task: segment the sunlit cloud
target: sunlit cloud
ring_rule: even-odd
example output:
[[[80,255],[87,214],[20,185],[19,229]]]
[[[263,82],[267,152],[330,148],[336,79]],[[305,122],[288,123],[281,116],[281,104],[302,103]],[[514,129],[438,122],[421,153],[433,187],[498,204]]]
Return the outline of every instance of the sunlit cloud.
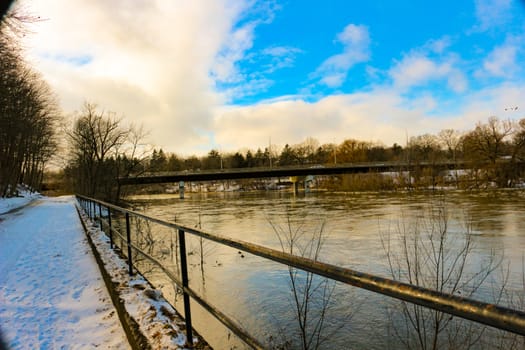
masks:
[[[437,132],[445,127],[465,130],[493,115],[517,119],[523,116],[520,109],[513,114],[506,114],[504,108],[525,100],[523,72],[523,33],[508,32],[494,40],[493,34],[478,31],[507,20],[508,2],[503,2],[499,22],[484,17],[497,2],[477,2],[476,20],[479,26],[477,32],[456,34],[442,33],[436,38],[427,38],[417,47],[404,47],[379,63],[373,59],[382,43],[375,35],[372,46],[371,33],[376,33],[373,22],[362,25],[343,23],[340,30],[322,37],[325,43],[333,42],[335,55],[312,54],[310,47],[299,47],[305,41],[260,40],[262,28],[267,29],[280,9],[272,3],[247,0],[145,1],[25,0],[26,6],[46,19],[31,26],[33,32],[24,39],[28,59],[41,71],[58,96],[66,115],[80,109],[85,101],[93,102],[150,131],[150,142],[163,149],[184,155],[207,153],[212,147],[227,151],[267,146],[270,138],[275,145],[300,143],[307,137],[315,137],[322,143],[341,142],[347,138],[378,142],[403,144],[408,136]],[[468,37],[469,46],[473,36],[490,35],[490,44],[459,50],[461,35]],[[353,84],[347,76],[355,71],[364,81]],[[290,77],[297,78],[292,88],[278,84]]]
[[[225,103],[228,97],[226,93],[215,88],[217,82],[242,82],[245,78],[236,66],[236,62],[243,59],[245,51],[252,46],[254,25],[250,20],[241,25],[237,25],[250,3],[242,1],[148,1],[118,2],[73,0],[69,1],[28,1],[26,6],[46,20],[33,24],[32,33],[25,40],[29,59],[44,75],[59,96],[61,104],[66,113],[80,109],[85,100],[95,102],[103,108],[123,115],[127,121],[143,125],[155,135],[151,141],[161,147],[176,147],[185,153],[209,142],[203,130],[210,130],[213,108]],[[75,23],[71,23],[71,16],[75,16]]]
[[[226,44],[216,57],[212,70],[212,74],[215,79],[220,82],[233,83],[243,81],[244,78],[236,65],[236,63],[244,57],[246,51],[252,47],[253,37],[254,23],[249,23],[231,32],[225,40]]]
[[[462,72],[454,67],[454,60],[450,58],[440,61],[428,57],[419,53],[406,55],[402,60],[398,62],[390,69],[389,73],[393,81],[393,84],[401,89],[408,89],[412,87],[424,85],[432,81],[439,80],[443,80],[447,82],[449,88],[456,92],[461,92],[465,91],[467,84],[466,78]]]
[[[417,98],[408,99],[402,96],[395,89],[381,88],[365,93],[345,94],[326,97],[316,102],[310,103],[298,98],[249,106],[233,106],[216,110],[214,126],[217,144],[225,151],[234,151],[250,145],[266,146],[269,139],[281,148],[285,143],[296,144],[309,137],[317,138],[321,143],[341,142],[349,138],[392,145],[393,143],[404,144],[406,137],[428,133],[437,133],[444,128],[451,128],[463,131],[470,130],[478,121],[486,121],[492,114],[501,118],[516,118],[518,115],[506,115],[503,108],[525,98],[525,92],[520,85],[510,84],[485,89],[468,94],[464,98],[465,104],[460,106],[453,104],[451,108],[441,106],[440,101],[428,94]],[[234,134],[233,130],[244,130]]]
[[[511,78],[519,72],[520,68],[517,62],[517,56],[520,48],[514,40],[510,40],[502,45],[495,47],[487,56],[483,61],[482,69],[478,70],[476,74],[480,77],[486,77]]]
[[[367,26],[350,24],[345,27],[343,31],[337,34],[336,38],[336,42],[343,45],[343,52],[332,56],[326,59],[317,69],[312,75],[313,78],[318,78],[322,84],[332,88],[341,86],[347,78],[348,71],[356,64],[368,61],[370,54],[369,49],[370,43],[370,39]]]

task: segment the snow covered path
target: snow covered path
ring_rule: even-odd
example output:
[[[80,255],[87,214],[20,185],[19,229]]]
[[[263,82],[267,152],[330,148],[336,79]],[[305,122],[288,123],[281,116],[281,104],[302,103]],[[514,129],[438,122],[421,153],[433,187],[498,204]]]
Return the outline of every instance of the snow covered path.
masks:
[[[104,349],[129,349],[130,347],[87,241],[74,206],[75,199],[71,197],[43,198],[27,207],[13,213],[0,216],[0,326],[4,339],[10,349],[92,349],[97,347]]]

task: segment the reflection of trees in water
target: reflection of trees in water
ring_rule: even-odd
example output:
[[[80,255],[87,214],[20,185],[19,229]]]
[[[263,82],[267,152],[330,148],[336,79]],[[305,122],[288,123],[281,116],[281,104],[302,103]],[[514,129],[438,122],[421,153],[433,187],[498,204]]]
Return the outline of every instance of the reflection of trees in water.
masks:
[[[351,316],[351,311],[347,311],[343,321],[338,325],[331,325],[329,321],[336,304],[333,298],[336,285],[335,281],[292,267],[288,267],[288,280],[291,291],[291,308],[294,314],[293,323],[280,330],[282,341],[270,336],[268,340],[272,348],[281,349],[299,348],[304,350],[321,348],[324,344],[347,324]],[[271,220],[269,221],[280,243],[282,251],[294,255],[318,261],[326,237],[324,220],[316,229],[305,230],[304,222],[292,222],[291,214],[287,211],[286,222],[282,225]],[[297,338],[300,344],[296,344]]]
[[[206,274],[205,267],[211,259],[217,247],[215,243],[194,235],[187,235],[187,242],[188,248],[187,252],[188,258],[188,265],[193,268],[198,267],[200,273],[201,291],[205,297],[206,289]],[[201,210],[199,210],[197,224],[193,225],[195,229],[202,230],[202,221]],[[222,263],[216,260],[213,266],[220,266]]]
[[[481,261],[476,261],[473,252],[475,248],[470,223],[466,218],[464,232],[456,232],[449,227],[449,216],[445,202],[429,207],[422,216],[413,221],[403,217],[394,228],[381,233],[381,240],[389,265],[389,269],[393,279],[450,294],[471,298],[480,298],[482,294],[490,294],[493,300],[488,302],[500,303],[510,299],[505,294],[509,292],[507,285],[507,274],[498,279],[495,275],[504,257],[492,250],[490,255]],[[520,344],[515,335],[452,316],[445,313],[401,301],[388,306],[388,315],[391,325],[389,331],[394,347],[401,346],[410,349],[453,349],[492,348],[511,349]]]
[[[509,248],[509,237],[520,235],[525,231],[525,221],[522,220],[522,214],[525,210],[525,192],[518,190],[491,190],[487,191],[480,191],[461,193],[455,200],[454,207],[459,208],[468,215],[472,230],[471,232],[475,237],[477,247],[485,250],[497,249],[502,251]]]

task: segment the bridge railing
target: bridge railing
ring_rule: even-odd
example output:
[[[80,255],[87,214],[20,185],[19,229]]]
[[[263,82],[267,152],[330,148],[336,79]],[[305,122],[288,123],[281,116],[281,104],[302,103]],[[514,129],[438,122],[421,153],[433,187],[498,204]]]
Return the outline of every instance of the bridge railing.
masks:
[[[139,270],[133,259],[138,256],[154,265],[164,273],[169,280],[176,284],[183,294],[185,322],[188,342],[193,340],[190,302],[190,298],[199,304],[253,349],[264,349],[263,345],[233,319],[201,297],[188,283],[188,268],[186,244],[186,234],[188,234],[267,259],[291,267],[297,268],[336,281],[384,295],[396,299],[425,307],[520,335],[525,336],[525,312],[436,291],[366,273],[313,260],[244,241],[236,240],[158,219],[141,213],[88,197],[77,195],[79,204],[91,219],[100,223],[110,238],[110,247],[114,247],[116,241],[120,241],[119,247],[127,258],[130,275]],[[180,268],[174,269],[161,261],[132,241],[130,218],[142,219],[149,223],[154,223],[173,230],[177,233]],[[114,221],[118,215],[126,222],[117,228]]]

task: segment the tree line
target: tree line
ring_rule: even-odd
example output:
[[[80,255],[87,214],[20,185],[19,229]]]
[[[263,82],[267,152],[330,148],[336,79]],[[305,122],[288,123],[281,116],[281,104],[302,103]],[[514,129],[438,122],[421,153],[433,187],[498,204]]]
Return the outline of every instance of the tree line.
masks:
[[[144,143],[145,133],[142,128],[131,125],[125,125],[123,119],[112,112],[100,110],[96,104],[86,102],[81,111],[75,114],[72,125],[66,130],[69,143],[68,162],[64,170],[64,176],[69,182],[65,185],[72,191],[94,197],[115,201],[120,198],[120,186],[117,180],[120,177],[136,176],[141,174],[146,168],[144,164],[150,159],[150,150]]]
[[[162,148],[154,149],[146,166],[148,171],[153,172],[191,170],[195,171],[202,170],[299,165],[328,164],[363,162],[401,161],[414,163],[423,162],[454,161],[459,160],[493,164],[502,158],[517,162],[524,160],[525,142],[525,118],[519,121],[501,120],[496,117],[490,117],[486,123],[479,122],[473,130],[464,133],[451,129],[445,129],[436,134],[427,134],[410,137],[405,146],[395,143],[391,146],[348,138],[339,144],[330,143],[320,144],[315,138],[309,137],[303,142],[291,145],[287,144],[278,152],[275,147],[253,150],[222,153],[215,149],[210,150],[208,154],[202,157],[192,156],[184,158],[174,153],[164,152]]]
[[[496,117],[491,117],[485,122],[479,122],[473,130],[462,132],[451,129],[445,129],[436,134],[427,134],[410,137],[404,146],[395,143],[391,146],[348,138],[339,144],[330,143],[320,144],[315,138],[309,137],[303,142],[291,145],[287,143],[279,152],[273,147],[242,152],[222,153],[213,148],[207,155],[200,157],[192,156],[185,158],[173,153],[167,153],[160,149],[154,149],[143,171],[156,172],[163,172],[187,170],[193,171],[219,169],[304,165],[302,166],[362,162],[380,162],[397,161],[415,164],[422,163],[434,163],[444,161],[455,161],[470,162],[475,170],[488,181],[497,181],[499,186],[513,185],[519,176],[516,164],[525,160],[525,118],[519,121],[501,120]]]
[[[38,191],[42,182],[45,166],[57,150],[56,132],[59,115],[56,101],[49,87],[41,76],[27,65],[22,58],[17,39],[24,21],[31,21],[30,17],[11,12],[7,14],[0,24],[0,197],[16,195],[18,184],[24,184]]]
[[[522,175],[518,163],[525,161],[525,119],[518,121],[507,120],[491,117],[485,122],[479,122],[472,131],[461,132],[451,129],[445,129],[436,134],[424,134],[409,138],[404,146],[395,143],[391,146],[348,138],[339,144],[321,144],[314,138],[310,137],[298,144],[286,145],[279,150],[275,146],[262,149],[223,153],[213,149],[203,156],[184,157],[155,148],[148,147],[144,141],[146,135],[140,127],[124,126],[123,118],[117,118],[114,113],[101,111],[94,104],[86,103],[81,112],[77,113],[72,128],[68,133],[70,144],[70,159],[65,171],[73,190],[91,196],[114,200],[120,197],[121,189],[116,178],[163,172],[213,170],[258,167],[274,167],[300,165],[325,165],[358,162],[378,162],[399,161],[414,164],[447,161],[469,162],[469,175],[478,186],[490,183],[500,187],[513,187]],[[391,188],[376,182],[372,185],[384,189]],[[417,178],[426,174],[411,174]]]

